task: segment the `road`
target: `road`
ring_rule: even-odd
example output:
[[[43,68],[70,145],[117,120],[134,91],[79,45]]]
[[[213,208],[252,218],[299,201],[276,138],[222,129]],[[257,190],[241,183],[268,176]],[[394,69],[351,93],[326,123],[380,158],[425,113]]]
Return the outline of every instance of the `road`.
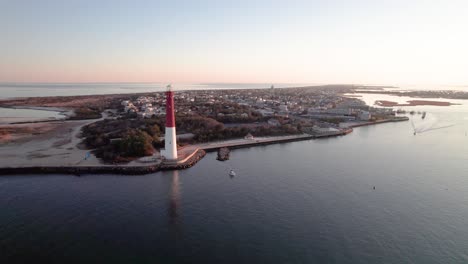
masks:
[[[286,136],[266,137],[259,137],[251,139],[238,139],[215,142],[205,143],[193,145],[201,149],[207,150],[211,150],[216,149],[223,147],[231,147],[250,146],[266,144],[271,143],[276,143],[287,142],[297,140],[305,140],[314,138],[310,135],[306,134],[299,135]]]

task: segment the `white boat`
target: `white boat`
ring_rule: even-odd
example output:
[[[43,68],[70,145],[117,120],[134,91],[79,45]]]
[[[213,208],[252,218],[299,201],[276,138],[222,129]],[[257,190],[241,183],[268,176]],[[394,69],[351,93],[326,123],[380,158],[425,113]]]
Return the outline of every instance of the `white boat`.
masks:
[[[231,169],[229,173],[229,174],[231,177],[236,176],[236,173]]]

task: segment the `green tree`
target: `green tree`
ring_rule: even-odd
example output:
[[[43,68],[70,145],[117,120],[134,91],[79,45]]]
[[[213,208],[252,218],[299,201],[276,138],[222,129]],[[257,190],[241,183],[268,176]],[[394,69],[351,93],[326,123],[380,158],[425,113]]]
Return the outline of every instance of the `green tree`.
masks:
[[[155,140],[159,141],[159,137],[161,136],[161,131],[159,125],[155,124],[156,125],[147,125],[144,131],[149,135]]]
[[[145,132],[138,129],[130,129],[126,134],[117,144],[120,155],[126,157],[139,157],[152,155],[154,153],[154,149],[152,145],[152,141],[153,141],[152,137]]]

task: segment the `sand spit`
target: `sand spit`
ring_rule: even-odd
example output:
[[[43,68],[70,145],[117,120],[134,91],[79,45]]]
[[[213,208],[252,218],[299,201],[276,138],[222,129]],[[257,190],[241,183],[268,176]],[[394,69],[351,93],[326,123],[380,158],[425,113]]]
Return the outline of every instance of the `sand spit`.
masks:
[[[82,127],[105,118],[90,120],[64,121],[59,121],[36,123],[0,125],[0,167],[43,166],[56,166],[57,164],[68,165],[84,164],[89,165],[100,165],[101,163],[92,153],[88,159],[84,159],[89,150],[82,149],[78,146],[81,141],[80,135]]]
[[[447,106],[456,105],[456,104],[449,102],[434,101],[424,100],[413,100],[407,101],[407,103],[406,104],[402,104],[392,101],[381,100],[377,100],[374,105],[376,105],[384,107],[389,107],[408,106],[422,106],[426,105],[431,106]]]

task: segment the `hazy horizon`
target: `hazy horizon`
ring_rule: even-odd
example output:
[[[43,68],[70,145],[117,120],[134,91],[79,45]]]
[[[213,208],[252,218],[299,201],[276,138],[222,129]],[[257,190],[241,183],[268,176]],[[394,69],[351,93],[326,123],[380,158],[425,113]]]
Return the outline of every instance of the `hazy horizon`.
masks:
[[[173,1],[169,2],[155,1],[64,1],[4,1],[0,3],[0,33],[5,41],[0,42],[0,83],[192,83],[202,84],[223,83],[283,83],[395,85],[467,86],[468,82],[464,69],[468,68],[468,38],[464,32],[467,21],[468,2],[454,0],[441,2],[437,1],[345,1],[237,1],[233,3],[214,1]]]

